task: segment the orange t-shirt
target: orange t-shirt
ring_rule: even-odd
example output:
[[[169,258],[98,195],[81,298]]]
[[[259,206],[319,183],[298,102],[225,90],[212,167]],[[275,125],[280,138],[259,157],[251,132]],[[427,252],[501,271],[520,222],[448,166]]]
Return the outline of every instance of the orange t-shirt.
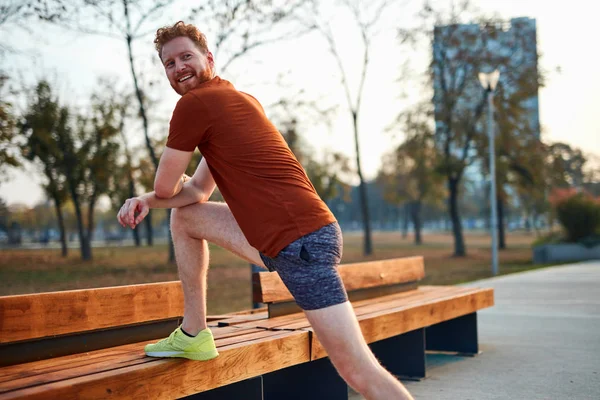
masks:
[[[265,115],[261,105],[254,97],[239,91],[228,81],[216,77],[185,94],[178,102],[172,115],[167,147],[183,151],[192,151],[197,147],[205,158],[215,182],[249,243],[261,252],[270,257],[275,257],[279,251],[295,240],[337,220],[318,195],[303,169],[289,148],[283,137]]]

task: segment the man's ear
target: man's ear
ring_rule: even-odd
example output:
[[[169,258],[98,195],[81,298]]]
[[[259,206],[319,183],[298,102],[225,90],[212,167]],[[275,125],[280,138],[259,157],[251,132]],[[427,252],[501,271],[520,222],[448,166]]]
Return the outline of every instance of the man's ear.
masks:
[[[214,59],[213,54],[209,51],[207,51],[206,56],[208,61],[211,68],[212,69],[214,69]]]

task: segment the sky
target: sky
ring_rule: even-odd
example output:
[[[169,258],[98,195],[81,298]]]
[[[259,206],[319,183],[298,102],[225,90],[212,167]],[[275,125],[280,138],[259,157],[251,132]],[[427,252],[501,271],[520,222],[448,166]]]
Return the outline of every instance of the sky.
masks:
[[[600,76],[597,72],[600,58],[592,39],[597,36],[595,25],[597,18],[587,0],[572,0],[568,3],[537,0],[481,0],[472,2],[486,15],[497,14],[503,18],[528,17],[537,19],[538,50],[541,55],[541,67],[548,72],[546,86],[539,91],[540,116],[543,140],[549,142],[561,141],[582,149],[586,153],[600,155],[600,124],[596,121],[600,103]],[[232,81],[238,89],[251,93],[265,106],[277,102],[284,90],[277,83],[277,76],[286,72],[285,84],[292,87],[287,93],[302,90],[310,98],[320,98],[323,106],[338,106],[328,125],[312,117],[298,127],[304,140],[319,155],[326,151],[339,151],[354,159],[354,145],[350,118],[338,68],[320,36],[312,34],[259,49],[232,65],[221,77]],[[4,67],[31,82],[47,76],[57,87],[61,100],[72,105],[82,105],[95,88],[98,76],[111,76],[119,87],[127,87],[132,83],[123,42],[107,38],[66,32],[57,28],[44,26],[42,31],[30,36],[19,31],[6,35],[10,46],[25,50],[19,55],[0,61]],[[381,31],[372,42],[371,56],[359,120],[359,127],[363,173],[368,179],[376,176],[383,154],[402,141],[402,136],[393,134],[386,130],[397,114],[419,98],[419,87],[413,84],[410,98],[400,98],[401,85],[398,81],[400,66],[408,57],[420,68],[427,64],[429,48],[408,51],[397,46],[396,27],[410,25],[421,2],[409,0],[386,13],[381,23]],[[161,101],[153,110],[153,118],[162,121],[156,124],[154,133],[166,134],[171,113],[178,97],[168,85],[153,53],[152,34],[136,43],[135,51],[141,61],[140,68],[145,77],[152,77],[158,80],[155,88]],[[361,64],[360,39],[349,15],[332,7],[328,17],[336,37],[351,91],[355,97]],[[11,170],[8,181],[0,183],[0,195],[8,204],[22,203],[32,206],[44,198],[39,185],[43,178],[35,167],[30,166],[24,171]],[[129,126],[128,136],[132,144],[142,144],[143,134],[140,126]],[[173,15],[165,15],[159,26],[180,18],[175,10]],[[448,6],[452,1],[437,1],[442,6]],[[29,49],[36,49],[35,56],[28,56]],[[207,32],[210,47],[211,38]]]

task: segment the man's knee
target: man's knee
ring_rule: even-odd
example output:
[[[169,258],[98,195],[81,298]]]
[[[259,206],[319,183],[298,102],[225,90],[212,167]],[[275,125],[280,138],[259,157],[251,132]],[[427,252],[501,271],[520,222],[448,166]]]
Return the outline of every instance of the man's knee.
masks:
[[[181,216],[181,211],[179,208],[175,208],[171,210],[170,223],[170,228],[172,232],[175,232],[180,230],[182,225],[183,219]]]
[[[361,393],[365,393],[369,387],[375,380],[373,379],[377,373],[376,368],[372,365],[362,365],[358,366],[350,362],[337,364],[336,368],[341,377],[355,390]]]
[[[180,208],[172,209],[170,226],[172,234],[176,235],[181,234],[189,234],[197,238],[205,238],[204,235],[211,235],[211,231],[215,225],[219,215],[214,215],[218,209],[215,203],[210,202],[193,204]]]
[[[187,228],[187,224],[194,219],[198,223],[198,215],[202,215],[198,211],[200,204],[197,204],[193,207],[189,206],[178,208],[172,209],[171,214],[170,228],[173,233],[185,232]],[[193,214],[195,214],[195,218],[191,218]]]

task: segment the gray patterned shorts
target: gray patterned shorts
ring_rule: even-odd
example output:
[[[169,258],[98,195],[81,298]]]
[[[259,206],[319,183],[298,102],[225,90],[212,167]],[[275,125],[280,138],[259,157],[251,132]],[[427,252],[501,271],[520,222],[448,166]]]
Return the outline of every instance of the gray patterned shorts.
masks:
[[[270,271],[276,271],[294,298],[299,307],[305,310],[314,310],[346,302],[348,298],[337,269],[342,257],[342,234],[338,223],[334,222],[302,237],[291,243],[279,252],[275,259],[259,253],[264,263]]]

